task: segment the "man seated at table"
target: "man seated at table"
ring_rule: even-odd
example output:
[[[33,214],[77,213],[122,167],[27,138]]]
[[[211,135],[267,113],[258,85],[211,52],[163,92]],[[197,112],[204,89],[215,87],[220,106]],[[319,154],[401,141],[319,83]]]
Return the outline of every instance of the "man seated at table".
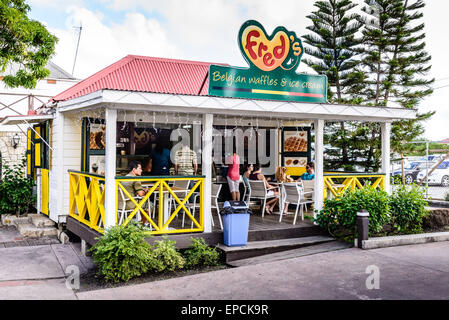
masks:
[[[141,184],[141,180],[131,180],[129,181],[123,181],[122,185],[130,195],[134,197],[138,196],[139,197],[144,197],[148,191],[148,189],[144,189]],[[129,165],[130,172],[125,176],[130,177],[137,177],[142,175],[142,164],[138,161],[131,161]],[[141,221],[144,226],[149,226],[149,223],[145,216],[138,210],[135,216],[141,216]],[[131,210],[136,207],[134,203],[130,200],[127,200],[125,210]],[[148,213],[149,205],[149,201],[145,201],[145,203],[140,207]],[[141,199],[135,199],[138,204]],[[119,209],[123,205],[119,203]]]
[[[305,180],[314,180],[315,176],[314,171],[314,163],[312,162],[308,162],[306,166],[306,168],[307,172],[302,174],[298,180],[298,181]]]

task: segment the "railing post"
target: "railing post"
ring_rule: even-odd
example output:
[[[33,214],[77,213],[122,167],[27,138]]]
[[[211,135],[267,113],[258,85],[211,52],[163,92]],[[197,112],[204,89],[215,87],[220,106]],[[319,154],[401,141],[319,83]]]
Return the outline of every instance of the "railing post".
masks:
[[[117,111],[112,109],[106,108],[105,113],[105,120],[106,130],[105,141],[106,145],[105,149],[105,223],[104,228],[106,229],[115,225],[116,209],[116,187],[115,183],[116,167],[116,133]]]

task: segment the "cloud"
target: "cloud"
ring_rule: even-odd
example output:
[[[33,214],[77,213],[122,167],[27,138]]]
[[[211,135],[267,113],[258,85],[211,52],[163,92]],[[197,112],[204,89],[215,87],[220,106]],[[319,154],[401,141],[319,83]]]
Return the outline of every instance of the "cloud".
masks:
[[[226,0],[191,0],[184,2],[176,0],[165,0],[162,5],[157,1],[133,0],[102,0],[111,9],[119,11],[124,10],[140,10],[152,15],[161,16],[161,22],[172,40],[182,47],[189,59],[196,59],[204,61],[223,62],[238,66],[246,66],[246,62],[240,54],[237,43],[237,34],[243,22],[250,19],[259,20],[270,34],[278,26],[284,26],[291,30],[305,30],[306,23],[305,18],[306,14],[312,10],[313,1],[282,0],[275,1],[243,0],[230,1]],[[298,37],[303,35],[297,32]]]
[[[103,14],[93,12],[84,8],[72,7],[68,9],[69,15],[65,29],[50,29],[59,39],[56,49],[56,55],[52,60],[70,73],[72,71],[78,37],[75,26],[82,25],[82,30],[74,74],[77,78],[84,78],[111,64],[129,54],[166,57],[177,57],[177,53],[181,55],[180,50],[170,42],[164,30],[157,20],[145,18],[141,13],[127,13],[122,24],[115,24],[108,26],[103,23]]]

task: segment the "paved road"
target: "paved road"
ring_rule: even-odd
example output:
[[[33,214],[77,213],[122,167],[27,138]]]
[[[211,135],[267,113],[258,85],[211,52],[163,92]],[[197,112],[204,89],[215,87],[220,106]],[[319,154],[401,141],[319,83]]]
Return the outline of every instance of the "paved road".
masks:
[[[251,266],[229,269],[143,284],[85,292],[75,293],[65,287],[65,269],[77,259],[73,254],[73,248],[67,245],[59,245],[7,248],[0,249],[0,299],[77,299],[84,300],[107,299],[133,300],[140,299],[232,300],[236,299],[247,300],[347,299],[354,300],[383,299],[449,299],[449,242],[434,243],[368,250],[354,248]],[[368,290],[367,284],[375,287]]]
[[[78,293],[78,299],[118,299],[122,300],[147,299],[201,299],[227,300],[240,299],[245,300],[336,299],[364,300],[369,299],[449,299],[449,242],[432,243],[370,250],[362,250],[354,248],[251,266],[242,267],[156,282],[123,287]],[[373,277],[377,269],[379,273],[379,289],[368,289],[366,284],[369,277],[369,286],[377,285]],[[366,273],[368,266],[370,274]]]
[[[444,200],[447,193],[449,193],[449,187],[445,187],[433,185],[429,185],[427,193],[427,195],[429,198],[430,199],[440,200]],[[426,186],[422,186],[423,189]]]

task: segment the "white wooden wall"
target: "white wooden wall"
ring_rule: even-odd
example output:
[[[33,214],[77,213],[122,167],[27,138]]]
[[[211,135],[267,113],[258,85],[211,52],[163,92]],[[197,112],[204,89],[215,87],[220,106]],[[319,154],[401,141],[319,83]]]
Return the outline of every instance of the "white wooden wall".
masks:
[[[69,212],[69,177],[68,170],[80,170],[81,158],[81,123],[78,116],[72,116],[65,114],[64,117],[58,117],[53,121],[52,130],[52,145],[54,149],[52,153],[50,176],[50,201],[49,206],[51,219],[58,222],[65,222]]]

